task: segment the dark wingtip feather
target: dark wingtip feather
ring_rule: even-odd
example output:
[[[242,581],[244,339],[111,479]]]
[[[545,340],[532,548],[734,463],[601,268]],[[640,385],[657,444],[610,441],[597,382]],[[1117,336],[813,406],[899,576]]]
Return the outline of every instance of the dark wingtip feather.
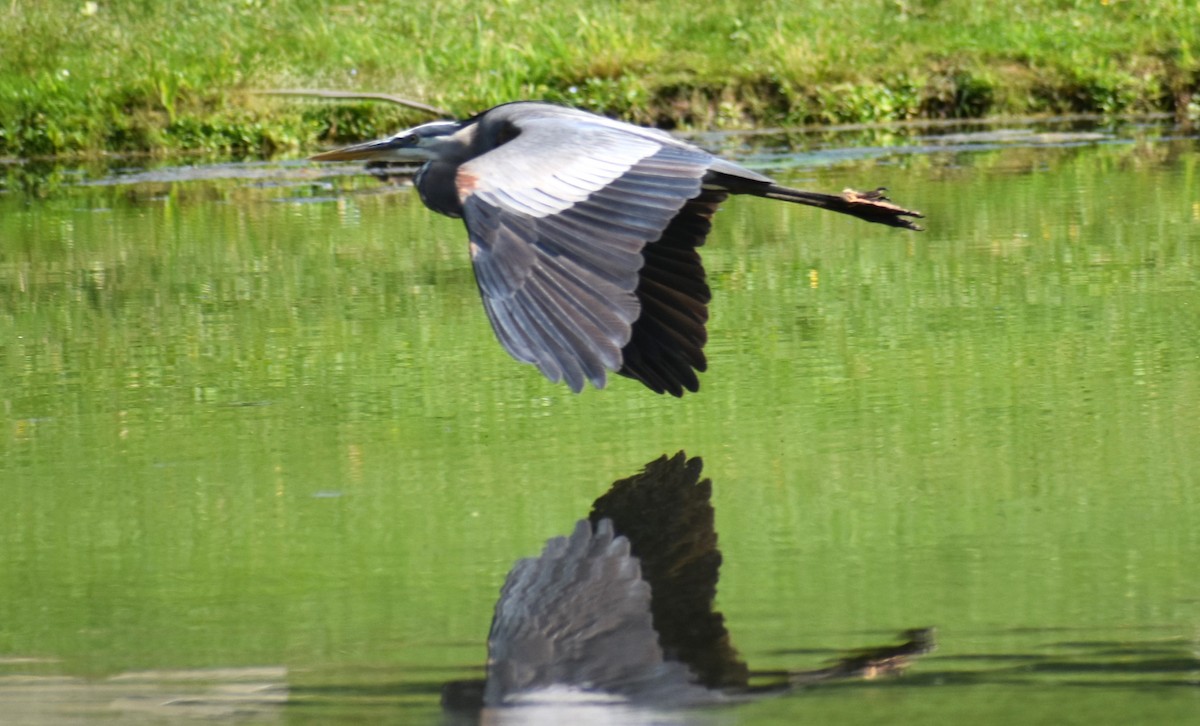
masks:
[[[642,252],[645,262],[640,272],[636,294],[641,305],[639,317],[633,322],[630,340],[622,350],[623,365],[618,374],[638,380],[657,393],[669,393],[676,397],[699,390],[698,372],[703,372],[707,366],[703,350],[707,337],[706,324],[711,293],[697,248],[702,245],[711,228],[711,218],[728,194],[717,190],[705,190],[688,202],[672,220],[658,240],[646,246]]]

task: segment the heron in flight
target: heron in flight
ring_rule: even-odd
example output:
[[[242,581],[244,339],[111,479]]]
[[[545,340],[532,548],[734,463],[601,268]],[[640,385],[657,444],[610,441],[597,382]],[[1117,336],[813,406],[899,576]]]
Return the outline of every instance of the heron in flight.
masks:
[[[734,193],[797,203],[851,215],[867,221],[920,231],[911,219],[922,214],[891,204],[881,189],[863,193],[850,190],[834,195],[795,190],[666,133],[539,101],[500,104],[467,120],[430,122],[385,138],[318,154],[315,161],[353,160],[423,162],[413,182],[422,200],[433,211],[465,221],[474,272],[489,320],[499,341],[514,358],[534,365],[552,382],[564,381],[578,394],[588,381],[603,389],[609,370],[636,379],[656,392],[677,395],[700,388],[696,373],[706,370],[704,351],[710,292],[697,248],[703,244],[718,206]]]

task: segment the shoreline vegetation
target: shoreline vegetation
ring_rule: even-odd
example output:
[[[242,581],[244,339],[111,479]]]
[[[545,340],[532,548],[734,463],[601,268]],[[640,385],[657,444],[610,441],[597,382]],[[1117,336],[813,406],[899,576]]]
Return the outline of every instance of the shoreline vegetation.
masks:
[[[1074,114],[1169,113],[1183,124],[1200,118],[1200,3],[1196,0],[1015,0],[1010,3],[978,3],[965,0],[726,0],[720,3],[679,0],[544,2],[540,0],[411,0],[389,2],[298,0],[97,0],[11,0],[0,24],[0,158],[146,153],[163,155],[196,152],[258,157],[309,151],[321,145],[381,136],[433,116],[390,103],[282,98],[255,92],[295,87],[397,95],[466,116],[507,100],[544,99],[664,128],[726,129]]]

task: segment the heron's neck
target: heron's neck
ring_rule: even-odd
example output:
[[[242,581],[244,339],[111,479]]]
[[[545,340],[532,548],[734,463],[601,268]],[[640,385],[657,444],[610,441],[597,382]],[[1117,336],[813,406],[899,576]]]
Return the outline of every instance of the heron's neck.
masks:
[[[423,165],[414,178],[414,184],[423,203],[431,210],[452,218],[461,218],[463,210],[456,186],[457,163],[438,158]]]

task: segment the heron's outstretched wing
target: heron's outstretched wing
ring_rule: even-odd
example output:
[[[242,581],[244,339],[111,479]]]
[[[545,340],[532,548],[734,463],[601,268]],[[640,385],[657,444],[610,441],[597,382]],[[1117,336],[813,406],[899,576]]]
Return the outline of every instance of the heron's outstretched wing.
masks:
[[[658,240],[686,203],[701,193],[701,181],[713,157],[699,149],[635,127],[591,120],[587,116],[522,114],[518,103],[507,118],[496,118],[479,133],[495,137],[500,145],[461,165],[455,178],[471,243],[471,255],[486,310],[499,340],[516,359],[535,364],[551,381],[565,380],[577,393],[588,379],[599,388],[606,383],[606,371],[622,368],[622,349],[630,341],[631,327],[643,309],[637,291],[644,247]]]
[[[718,207],[728,196],[725,192],[706,188],[696,197],[688,201],[656,242],[645,247],[643,253],[645,263],[639,274],[637,297],[641,306],[641,313],[633,325],[630,341],[623,349],[623,366],[618,373],[638,380],[656,392],[682,396],[685,390],[698,391],[699,383],[696,372],[705,370],[707,365],[703,349],[707,341],[708,305],[711,295],[698,249],[704,242],[711,228],[711,219]]]
[[[685,698],[695,690],[690,672],[681,663],[665,661],[651,620],[651,588],[642,578],[637,558],[631,557],[628,539],[615,536],[610,520],[599,520],[594,529],[587,520],[580,520],[571,536],[549,539],[540,557],[520,560],[509,573],[496,606],[488,642],[488,667],[484,701],[489,706],[535,698],[537,691],[559,686],[638,699],[654,695],[674,699]]]

